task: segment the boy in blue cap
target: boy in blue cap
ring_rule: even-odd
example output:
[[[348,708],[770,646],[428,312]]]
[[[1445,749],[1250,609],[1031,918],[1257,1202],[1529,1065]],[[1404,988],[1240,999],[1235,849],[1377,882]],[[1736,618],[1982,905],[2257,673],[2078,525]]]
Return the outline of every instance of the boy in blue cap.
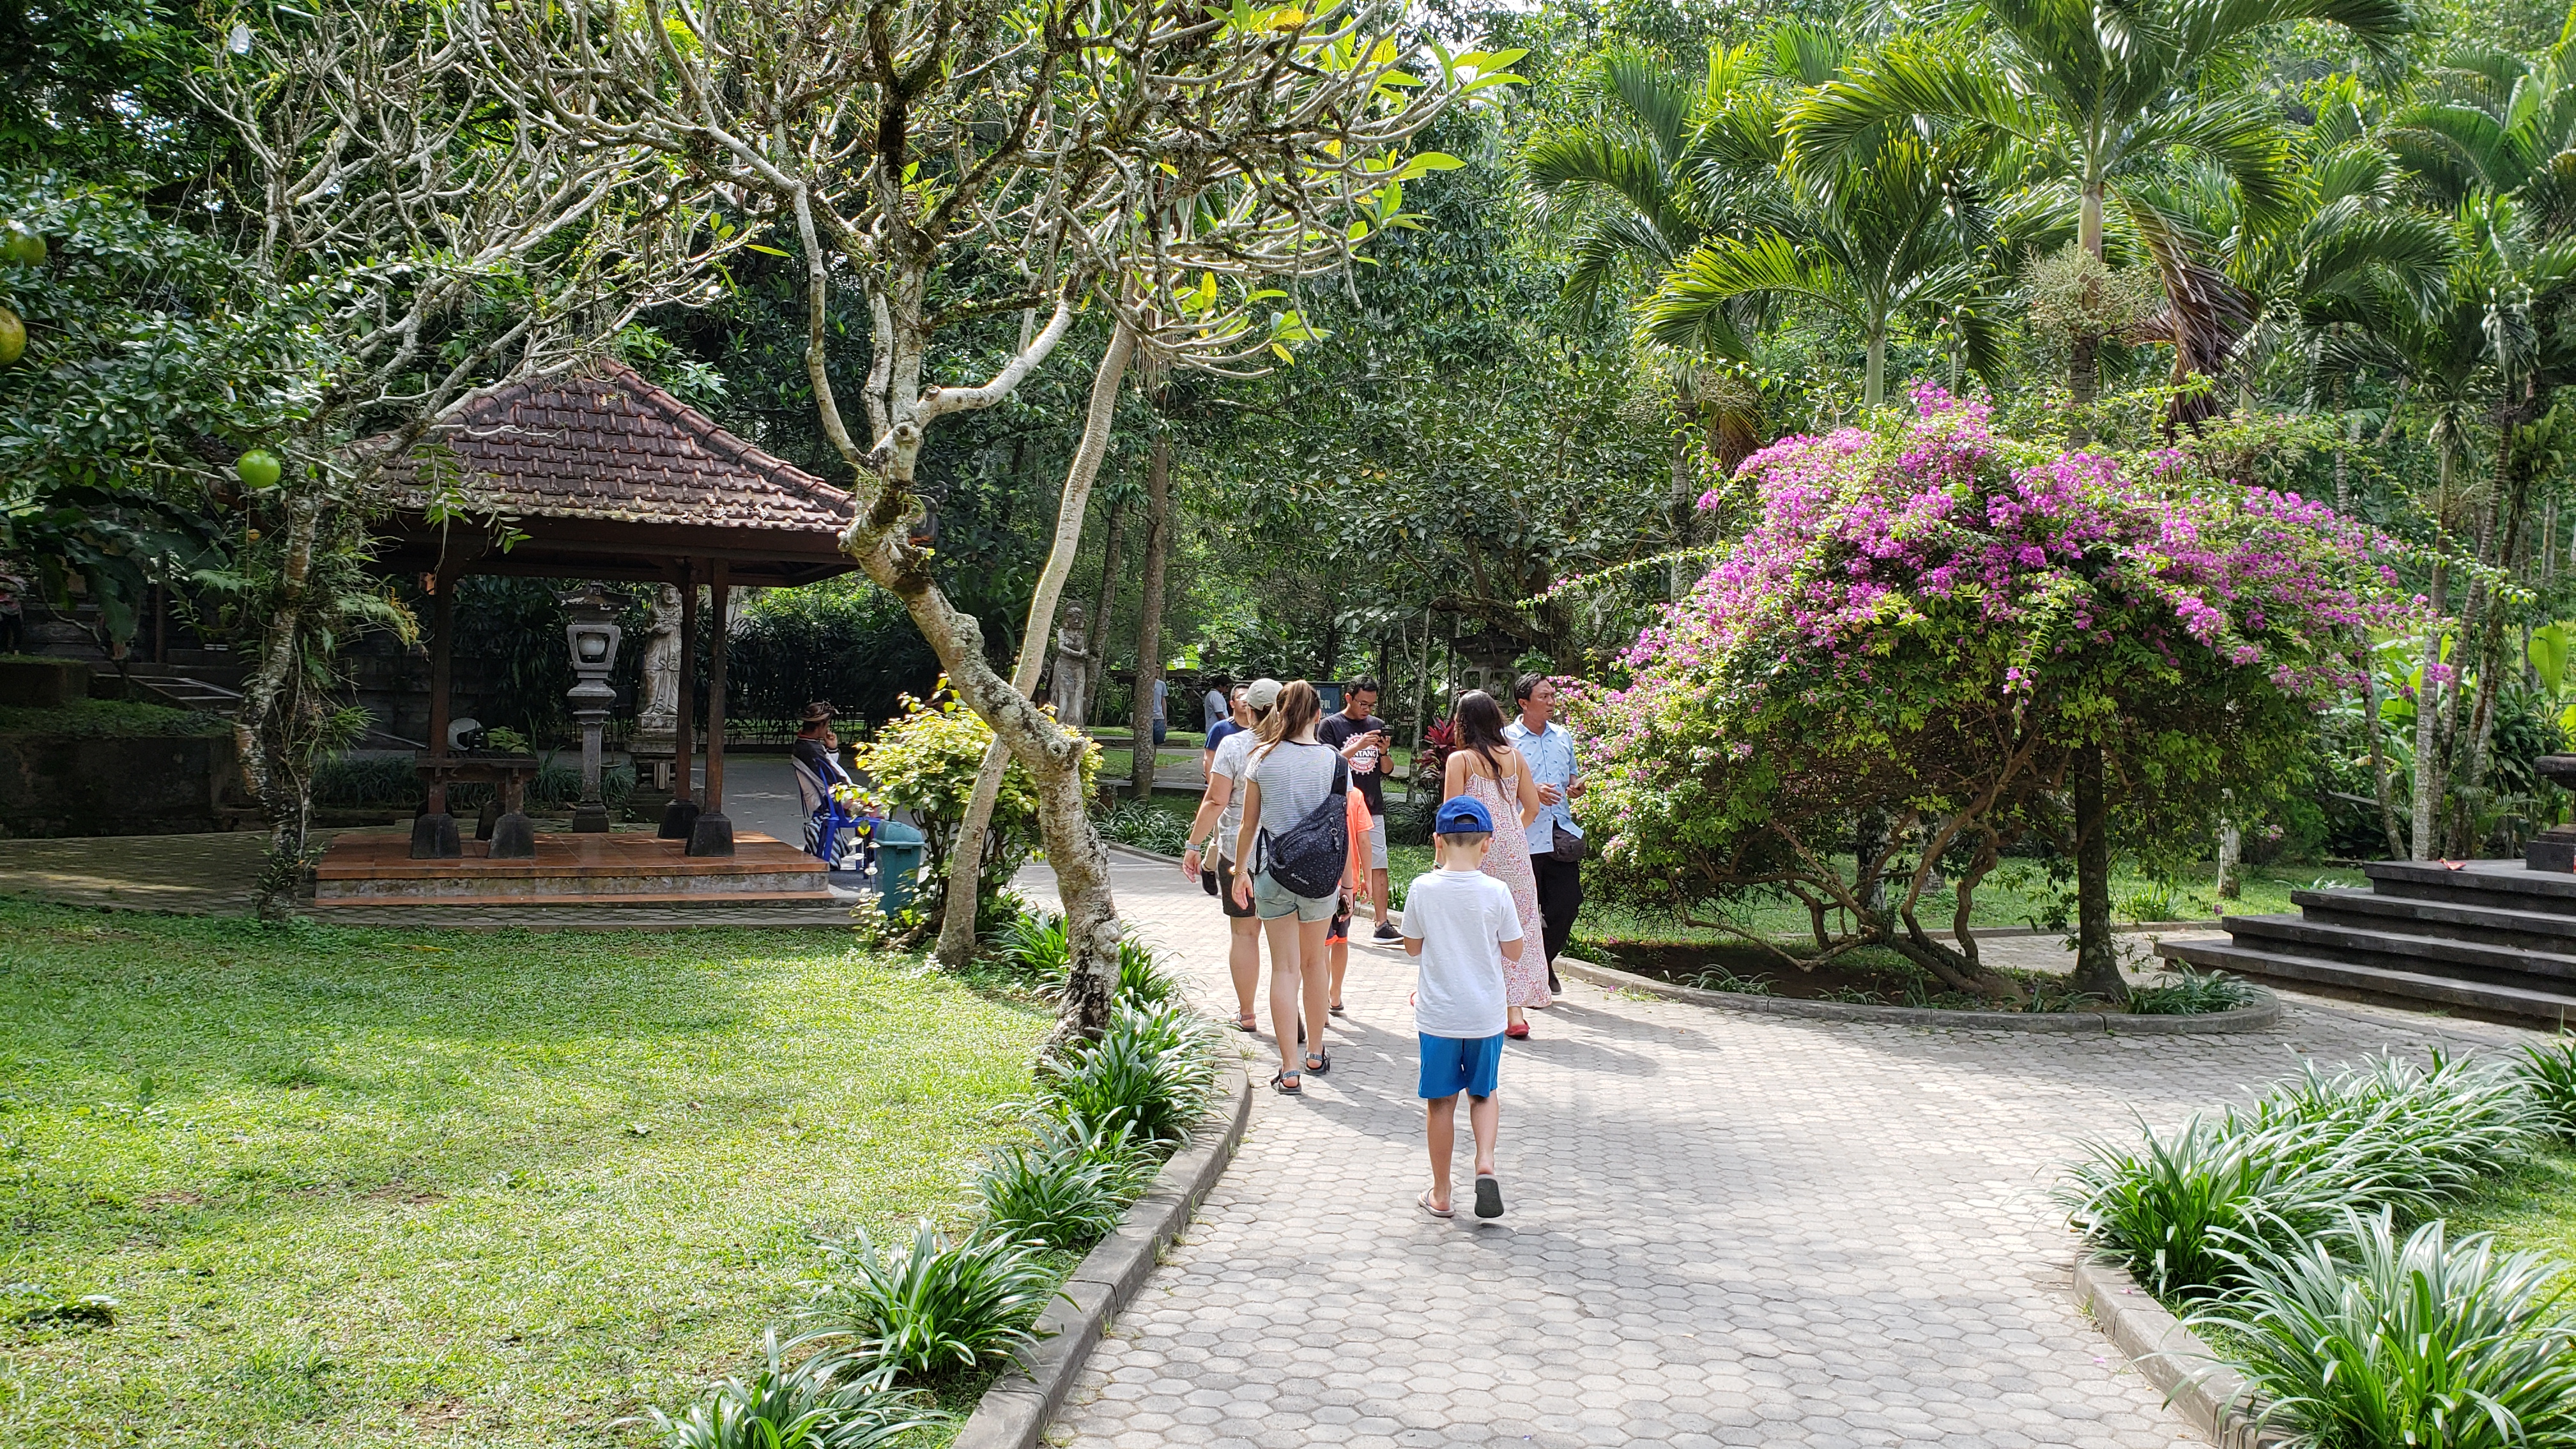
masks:
[[[1415,1004],[1421,1056],[1419,1095],[1425,1100],[1433,1183],[1418,1202],[1433,1218],[1452,1218],[1451,1188],[1457,1095],[1466,1093],[1475,1148],[1475,1215],[1482,1220],[1502,1216],[1503,1207],[1494,1154],[1498,1126],[1497,1079],[1507,1020],[1503,959],[1519,960],[1525,945],[1519,915],[1509,888],[1480,869],[1492,832],[1492,820],[1483,804],[1462,795],[1443,802],[1435,818],[1436,870],[1417,877],[1407,891],[1402,930],[1407,952],[1420,962]]]

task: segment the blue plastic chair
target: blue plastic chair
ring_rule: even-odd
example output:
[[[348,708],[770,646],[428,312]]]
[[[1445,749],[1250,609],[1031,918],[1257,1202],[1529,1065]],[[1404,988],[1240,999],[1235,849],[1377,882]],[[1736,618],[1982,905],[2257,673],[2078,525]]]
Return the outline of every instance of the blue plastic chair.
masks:
[[[843,869],[844,855],[856,856],[856,869],[863,875],[875,870],[876,830],[882,818],[844,805],[834,798],[828,785],[806,760],[793,760],[800,800],[806,811],[803,834],[805,851],[824,861],[829,869]],[[832,783],[849,783],[844,779]]]

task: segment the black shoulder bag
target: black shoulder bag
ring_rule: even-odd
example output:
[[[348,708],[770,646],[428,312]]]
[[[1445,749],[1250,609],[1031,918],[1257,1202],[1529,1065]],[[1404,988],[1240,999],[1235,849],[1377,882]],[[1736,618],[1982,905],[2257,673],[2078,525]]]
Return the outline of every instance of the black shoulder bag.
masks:
[[[1346,797],[1348,788],[1347,765],[1335,751],[1334,785],[1328,799],[1284,831],[1262,830],[1259,843],[1264,867],[1281,885],[1299,897],[1314,899],[1337,894],[1347,866],[1349,847]]]

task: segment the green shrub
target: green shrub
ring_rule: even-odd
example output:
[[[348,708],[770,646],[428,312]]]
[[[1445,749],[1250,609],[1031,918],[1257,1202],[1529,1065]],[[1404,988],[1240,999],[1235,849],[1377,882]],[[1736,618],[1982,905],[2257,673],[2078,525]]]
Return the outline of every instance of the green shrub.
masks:
[[[845,1354],[823,1353],[790,1365],[786,1358],[799,1344],[781,1346],[773,1329],[765,1338],[764,1366],[747,1382],[737,1377],[714,1386],[676,1420],[653,1409],[648,1418],[667,1449],[873,1449],[945,1418],[927,1406],[918,1394],[888,1388],[881,1373],[869,1371]]]
[[[949,696],[930,704],[904,695],[902,713],[853,750],[855,769],[873,781],[876,795],[887,809],[908,811],[925,836],[928,870],[920,900],[933,915],[943,908],[950,861],[993,732],[978,716]],[[1034,778],[1016,761],[1006,768],[978,863],[979,935],[1001,927],[1009,880],[1039,844],[1038,800]],[[1096,785],[1101,751],[1096,743],[1086,746],[1080,769],[1086,799]]]
[[[2282,1245],[2325,1228],[2346,1209],[2421,1214],[2530,1145],[2540,1126],[2537,1110],[2517,1078],[2483,1063],[2436,1057],[2429,1068],[2392,1058],[2330,1074],[2311,1065],[2245,1110],[2192,1118],[2171,1134],[2146,1133],[2135,1150],[2094,1143],[2057,1189],[2075,1227],[2097,1247],[2116,1256],[2157,1294],[2199,1293],[2228,1281],[2230,1243],[2241,1240]]]
[[[2388,1212],[2347,1215],[2341,1226],[2282,1251],[2252,1244],[2227,1252],[2240,1291],[2192,1316],[2194,1327],[2219,1327],[2249,1385],[2267,1402],[2261,1418],[2294,1429],[2294,1444],[2336,1449],[2405,1445],[2466,1449],[2576,1444],[2576,1321],[2569,1316],[2558,1267],[2533,1254],[2499,1255],[2485,1234],[2448,1243],[2441,1221],[2426,1223],[2399,1242]]]
[[[2149,985],[2131,988],[2129,1008],[2133,1013],[2152,1015],[2187,1015],[2223,1012],[2250,1005],[2258,998],[2254,988],[2242,979],[2226,973],[2183,967]]]
[[[1071,953],[1064,922],[1058,914],[1026,908],[1004,928],[996,954],[1014,972],[1049,994],[1061,995],[1070,980]],[[1120,940],[1120,974],[1116,999],[1140,1005],[1157,1005],[1179,999],[1179,984],[1162,969],[1151,948],[1130,935]]]
[[[2550,1045],[2527,1047],[2517,1070],[2549,1128],[2562,1138],[2576,1138],[2576,1037],[2562,1037]]]
[[[410,755],[364,755],[340,755],[323,760],[316,766],[312,783],[312,798],[317,805],[354,806],[377,805],[416,806],[425,792]]]
[[[1171,812],[1157,808],[1141,800],[1128,799],[1097,819],[1097,828],[1105,838],[1142,849],[1173,855],[1179,854],[1188,844],[1190,822]]]
[[[819,1327],[851,1336],[863,1360],[889,1373],[921,1377],[1009,1358],[1036,1344],[1030,1325],[1054,1293],[1055,1275],[1039,1248],[999,1233],[977,1233],[952,1242],[927,1221],[917,1224],[908,1253],[884,1254],[863,1232],[853,1244],[826,1244],[833,1267],[810,1312]]]
[[[977,1175],[977,1193],[990,1230],[1057,1248],[1082,1248],[1117,1227],[1124,1209],[1151,1177],[1155,1162],[1126,1121],[1108,1127],[1087,1121],[1047,1122],[1042,1120],[1040,1142],[999,1148]]]
[[[1109,1027],[1096,1041],[1075,1041],[1051,1051],[1041,1063],[1038,1084],[1055,1116],[1098,1124],[1131,1123],[1141,1139],[1157,1143],[1185,1142],[1205,1108],[1216,1079],[1217,1058],[1213,1033],[1206,1022],[1178,1001],[1143,1007],[1122,1001],[1115,1007]]]

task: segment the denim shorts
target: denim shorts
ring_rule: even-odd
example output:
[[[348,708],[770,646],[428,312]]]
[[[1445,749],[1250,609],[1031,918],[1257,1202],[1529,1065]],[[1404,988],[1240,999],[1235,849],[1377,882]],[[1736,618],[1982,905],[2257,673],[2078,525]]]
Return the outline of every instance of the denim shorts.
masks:
[[[1265,868],[1254,879],[1253,902],[1256,915],[1263,920],[1277,919],[1293,914],[1302,922],[1329,921],[1336,913],[1340,891],[1316,899],[1294,895]]]

